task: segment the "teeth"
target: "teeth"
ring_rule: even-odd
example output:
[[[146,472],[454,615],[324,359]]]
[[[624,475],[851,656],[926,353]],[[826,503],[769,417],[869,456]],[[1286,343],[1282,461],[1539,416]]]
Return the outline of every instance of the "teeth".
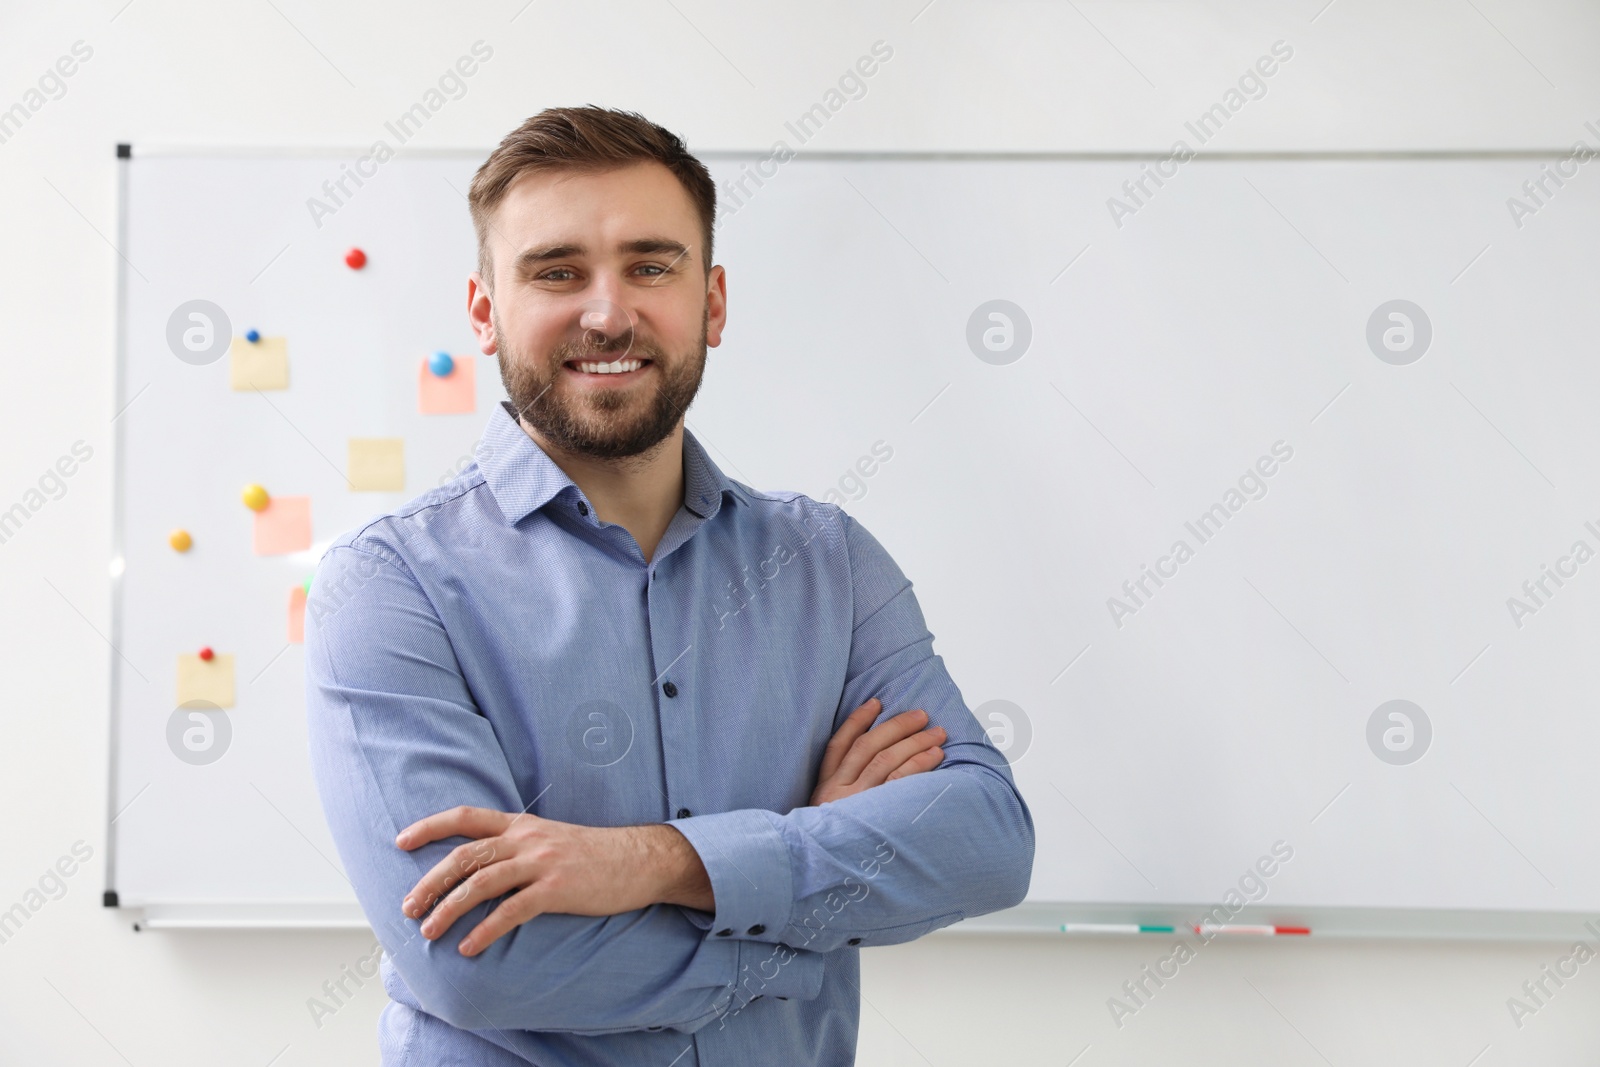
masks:
[[[643,366],[643,360],[631,359],[612,362],[581,362],[577,364],[580,370],[586,373],[601,374],[627,373],[638,369]]]

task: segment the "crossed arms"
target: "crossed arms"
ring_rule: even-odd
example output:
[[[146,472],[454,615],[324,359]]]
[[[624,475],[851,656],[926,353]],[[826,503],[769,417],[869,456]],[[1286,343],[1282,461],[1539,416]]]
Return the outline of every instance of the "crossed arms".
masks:
[[[699,855],[682,832],[666,824],[613,827],[591,827],[516,813],[461,806],[416,821],[397,836],[395,846],[407,850],[455,836],[474,839],[445,855],[407,894],[400,910],[408,917],[421,920],[420,933],[434,940],[479,903],[513,893],[457,944],[462,955],[476,955],[506,932],[543,913],[611,916],[661,903],[682,905],[710,913],[716,910],[712,882]],[[853,711],[827,745],[810,803],[823,804],[939,765],[944,755],[938,746],[947,734],[941,726],[921,729],[927,714],[917,708],[872,726],[883,706],[875,697]]]
[[[363,567],[362,592],[308,629],[308,692],[313,764],[331,829],[356,893],[396,970],[425,1010],[462,1029],[501,1028],[591,1034],[665,1028],[694,1032],[754,992],[807,1000],[820,993],[825,954],[847,944],[893,945],[964,917],[1013,905],[1025,895],[1033,853],[1033,825],[1002,756],[989,744],[936,655],[909,583],[869,532],[845,517],[852,569],[872,577],[858,592],[848,673],[839,707],[857,706],[831,744],[810,805],[784,814],[750,808],[637,827],[586,827],[526,815],[510,767],[487,719],[478,713],[436,612],[401,560],[381,549],[336,548],[321,563],[336,585],[341,569]],[[867,730],[883,707],[926,710],[926,719],[905,713]]]

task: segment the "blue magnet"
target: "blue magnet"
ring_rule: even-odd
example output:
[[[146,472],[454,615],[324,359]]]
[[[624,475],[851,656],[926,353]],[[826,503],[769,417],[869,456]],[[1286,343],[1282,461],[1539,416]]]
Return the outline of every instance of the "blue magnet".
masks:
[[[452,373],[454,366],[454,360],[448,352],[438,351],[429,358],[429,370],[437,377],[447,377]]]

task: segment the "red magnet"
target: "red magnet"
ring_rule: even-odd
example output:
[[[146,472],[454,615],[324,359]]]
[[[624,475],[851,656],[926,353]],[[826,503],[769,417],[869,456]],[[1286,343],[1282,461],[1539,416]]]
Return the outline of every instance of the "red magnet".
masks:
[[[208,646],[200,648],[198,655],[202,661],[210,662],[214,657],[214,651]]]
[[[349,268],[357,270],[361,269],[366,265],[367,257],[363,250],[359,248],[352,248],[347,253],[343,259]]]

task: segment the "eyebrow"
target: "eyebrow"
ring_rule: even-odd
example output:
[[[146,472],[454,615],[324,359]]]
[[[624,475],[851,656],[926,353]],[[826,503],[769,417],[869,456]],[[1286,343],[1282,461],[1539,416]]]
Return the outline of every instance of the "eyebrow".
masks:
[[[542,263],[588,255],[588,249],[580,244],[564,243],[528,249],[518,255],[515,265],[519,271],[526,271]],[[678,241],[664,237],[646,237],[620,243],[617,247],[618,252],[624,254],[642,254],[673,253],[680,259],[689,252],[689,248]]]

